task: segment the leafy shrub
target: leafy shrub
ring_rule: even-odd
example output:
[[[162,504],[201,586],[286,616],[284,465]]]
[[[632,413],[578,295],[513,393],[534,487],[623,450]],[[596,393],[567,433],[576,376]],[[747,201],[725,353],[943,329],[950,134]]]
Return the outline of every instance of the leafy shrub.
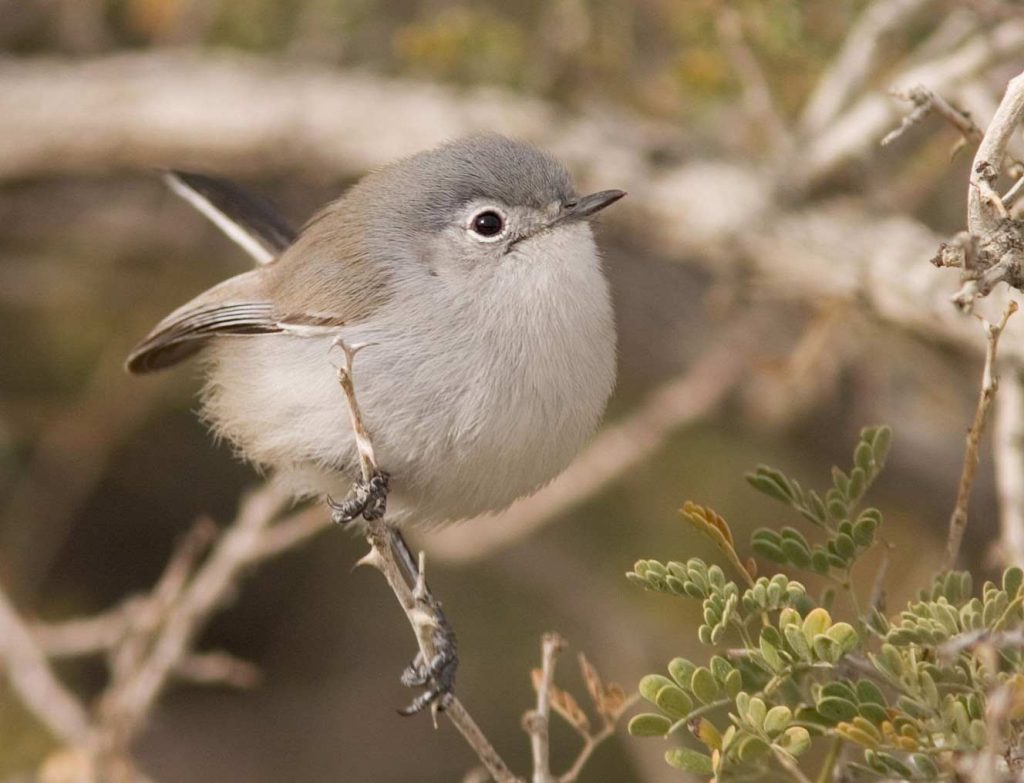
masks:
[[[862,555],[877,544],[883,515],[876,509],[858,507],[884,466],[892,436],[888,427],[869,427],[861,431],[849,473],[833,467],[832,485],[823,496],[774,469],[762,465],[746,477],[758,491],[789,506],[816,530],[814,543],[796,528],[760,529],[752,534],[751,549],[766,560],[824,577],[833,585],[817,597],[785,573],[757,577],[754,561],[741,561],[726,521],[710,509],[687,502],[682,516],[719,546],[735,579],[720,566],[694,557],[687,562],[640,560],[626,577],[646,589],[702,602],[703,616],[697,638],[715,651],[704,666],[680,657],[668,662],[667,674],[648,674],[639,684],[640,695],[655,709],[635,716],[628,726],[633,736],[693,736],[698,747],[674,747],[665,754],[668,764],[690,773],[722,780],[745,780],[782,772],[799,779],[830,780],[840,758],[847,779],[952,780],[959,763],[986,748],[1006,771],[1017,766],[1024,719],[1024,653],[1021,648],[1024,595],[1024,571],[1009,567],[998,585],[987,581],[976,596],[969,572],[944,572],[896,617],[888,617],[875,605],[860,606],[850,579],[850,570]],[[800,773],[798,758],[824,737],[832,744],[822,771]],[[846,591],[855,610],[849,621],[833,618],[835,589]],[[838,753],[847,744],[856,752]]]

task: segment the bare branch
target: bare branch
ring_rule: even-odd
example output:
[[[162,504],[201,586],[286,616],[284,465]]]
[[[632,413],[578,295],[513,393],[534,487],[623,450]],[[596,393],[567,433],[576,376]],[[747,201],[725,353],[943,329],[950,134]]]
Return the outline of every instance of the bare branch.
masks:
[[[987,345],[981,390],[973,422],[967,434],[964,461],[955,506],[950,521],[945,560],[945,569],[949,570],[955,567],[967,521],[968,505],[978,463],[980,442],[987,420],[988,413],[994,399],[998,385],[998,379],[995,373],[996,356],[999,339],[1009,319],[1017,309],[1017,303],[1011,300],[998,324],[992,324],[980,318],[986,333]]]
[[[195,683],[210,685],[224,685],[240,689],[250,689],[260,684],[263,678],[260,669],[251,663],[224,652],[211,652],[189,655],[176,666],[175,673],[179,678]]]
[[[750,121],[758,127],[760,132],[766,131],[769,137],[771,150],[778,155],[784,155],[792,151],[794,140],[773,98],[765,75],[743,32],[743,22],[740,13],[727,4],[721,4],[716,15],[717,33],[723,49],[740,81],[744,103]],[[902,0],[906,2],[919,2],[931,0]]]
[[[904,117],[899,126],[884,137],[880,142],[881,146],[886,146],[901,136],[911,127],[921,121],[933,111],[938,114],[962,134],[963,140],[976,143],[980,141],[983,134],[969,114],[954,107],[943,98],[920,84],[905,91],[893,91],[894,96],[914,103],[914,109]],[[963,142],[954,149],[955,154]]]
[[[899,118],[890,101],[879,95],[869,94],[856,102],[810,139],[808,148],[801,154],[801,167],[795,172],[803,186],[818,182],[850,160],[862,154]],[[947,94],[974,78],[991,65],[1010,57],[1017,57],[1024,42],[1024,20],[1010,20],[989,31],[972,36],[954,51],[945,53],[933,60],[916,65],[893,77],[890,82],[898,86],[910,84],[926,84],[934,93]]]
[[[1001,530],[998,548],[999,558],[1004,566],[1024,567],[1024,373],[1019,365],[1013,365],[1000,379],[1000,388],[993,421],[993,446],[996,474],[996,485],[999,498]]]
[[[425,556],[421,553],[416,584],[411,588],[395,555],[397,547],[395,532],[382,517],[367,520],[367,539],[371,549],[358,563],[362,565],[369,565],[381,571],[399,602],[414,632],[423,660],[429,663],[437,658],[438,650],[434,632],[444,622],[440,614],[440,606],[427,589],[425,573],[426,565]],[[353,361],[356,354],[363,346],[349,346],[339,338],[335,344],[341,348],[344,360],[337,372],[355,435],[363,479],[367,481],[379,471],[370,434],[365,428],[356,395],[353,376]],[[444,703],[444,712],[476,753],[483,764],[498,783],[513,783],[519,779],[513,774],[474,720],[458,699],[453,695]],[[436,718],[437,701],[431,705]]]
[[[972,166],[972,179],[968,194],[968,231],[973,235],[986,236],[996,231],[1000,221],[1008,217],[1001,198],[992,196],[992,189],[1001,171],[1007,147],[1014,132],[1024,118],[1024,72],[1010,81],[1003,99],[993,118],[977,151]]]
[[[557,633],[545,633],[542,639],[542,669],[536,683],[537,700],[535,709],[524,716],[523,724],[524,728],[530,736],[533,762],[534,766],[532,779],[532,783],[557,783],[550,770],[550,722],[551,692],[553,685],[555,666],[559,654],[566,646],[565,640]]]
[[[141,662],[120,673],[115,672],[115,679],[100,700],[99,714],[104,742],[122,748],[139,729],[172,675],[188,654],[197,633],[209,617],[235,588],[244,570],[259,555],[260,534],[267,529],[289,499],[282,489],[271,483],[244,499],[235,523],[224,532],[207,559],[192,578],[171,607]]]
[[[0,589],[0,663],[11,685],[26,707],[62,742],[70,744],[83,743],[88,736],[89,719],[83,706],[57,678],[43,653],[4,592]]]
[[[876,64],[877,53],[884,37],[902,26],[915,15],[928,7],[933,0],[877,0],[865,9],[846,37],[842,48],[816,86],[805,107],[800,125],[806,135],[816,135],[834,120],[854,96],[863,88]]]

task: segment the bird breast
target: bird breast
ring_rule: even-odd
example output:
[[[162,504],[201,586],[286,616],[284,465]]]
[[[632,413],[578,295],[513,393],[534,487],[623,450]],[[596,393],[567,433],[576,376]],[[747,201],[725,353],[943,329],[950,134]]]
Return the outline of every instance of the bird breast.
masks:
[[[381,467],[392,474],[392,519],[437,523],[497,510],[548,482],[565,467],[596,428],[615,381],[615,334],[608,288],[588,226],[581,224],[546,238],[541,255],[532,250],[528,258],[510,253],[486,282],[463,289],[440,283],[435,292],[400,292],[371,317],[339,332],[349,344],[367,343],[353,363],[355,388]],[[332,363],[330,336],[261,335],[218,340],[211,346],[204,403],[205,417],[249,459],[291,475],[297,492],[344,492],[355,473],[355,451],[348,415]]]

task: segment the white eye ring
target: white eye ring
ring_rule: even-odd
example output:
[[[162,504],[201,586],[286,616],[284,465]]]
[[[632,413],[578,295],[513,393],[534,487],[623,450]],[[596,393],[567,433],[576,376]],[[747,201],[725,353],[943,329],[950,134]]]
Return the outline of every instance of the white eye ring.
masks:
[[[487,206],[475,212],[470,218],[466,227],[469,234],[477,241],[489,243],[497,242],[504,238],[508,230],[508,222],[507,215],[499,208],[492,206]]]

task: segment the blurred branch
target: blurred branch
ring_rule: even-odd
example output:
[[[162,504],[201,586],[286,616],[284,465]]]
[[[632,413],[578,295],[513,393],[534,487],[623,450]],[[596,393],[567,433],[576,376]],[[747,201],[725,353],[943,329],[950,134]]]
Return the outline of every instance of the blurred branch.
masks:
[[[0,62],[0,115],[14,118],[0,126],[0,178],[35,173],[60,165],[63,169],[177,164],[267,171],[268,166],[339,176],[359,173],[446,138],[485,129],[528,138],[552,150],[582,173],[582,185],[613,183],[634,193],[622,217],[644,226],[644,237],[667,253],[726,275],[739,268],[752,270],[758,283],[807,302],[830,298],[866,304],[882,319],[923,336],[973,351],[974,330],[948,310],[945,282],[927,267],[940,238],[916,220],[895,215],[883,221],[848,201],[786,209],[774,195],[786,183],[741,161],[691,159],[673,166],[661,163],[655,152],[679,141],[678,134],[605,112],[564,117],[548,104],[495,89],[475,91],[241,59],[187,58],[151,54],[126,56],[69,65],[47,61]],[[871,148],[897,116],[888,99],[869,95],[814,140],[786,176],[816,176],[827,168]],[[924,83],[937,92],[976,77],[982,70],[1024,47],[1024,20],[1013,20],[970,38],[955,51],[905,72],[900,81]],[[1024,341],[1007,341],[1003,355],[1024,358]],[[394,116],[417,118],[397,125]]]
[[[966,437],[965,456],[955,506],[950,520],[944,569],[949,570],[955,568],[964,532],[968,521],[967,512],[977,466],[980,458],[979,454],[980,442],[998,386],[998,379],[995,373],[996,355],[1000,337],[1009,319],[1017,309],[1017,303],[1011,300],[997,325],[980,318],[986,333],[987,345],[981,389],[973,421]]]
[[[809,143],[801,156],[802,165],[796,172],[798,184],[806,189],[821,181],[850,160],[864,154],[899,116],[891,101],[873,92],[869,92],[809,138]],[[993,65],[1017,56],[1024,45],[1024,21],[1015,19],[999,24],[996,28],[973,35],[952,52],[946,52],[932,60],[911,66],[887,79],[896,86],[923,84],[935,93],[947,94],[973,80]]]
[[[1001,565],[1024,567],[1024,372],[1019,365],[1013,365],[1001,376],[999,395],[993,423],[993,448],[995,460],[997,490],[999,499],[1001,534],[997,549]]]
[[[198,632],[212,614],[236,588],[244,570],[258,558],[260,537],[288,501],[287,495],[272,483],[245,498],[234,522],[223,532],[207,558],[191,576],[174,599],[139,660],[115,669],[111,683],[100,699],[98,708],[99,732],[104,745],[124,749],[144,722],[175,670],[188,655]],[[193,553],[185,548],[173,560],[161,582],[166,585],[175,581],[179,570],[184,570]]]
[[[802,132],[808,136],[815,136],[832,123],[853,97],[864,88],[876,64],[880,45],[886,36],[899,29],[915,16],[932,4],[933,0],[876,0],[863,11],[847,37],[839,53],[819,80],[805,106],[801,120]]]
[[[757,127],[759,133],[766,132],[769,137],[771,151],[780,157],[786,156],[793,151],[794,140],[772,96],[766,76],[748,42],[744,33],[742,15],[731,6],[723,3],[717,10],[715,18],[718,36],[724,51],[738,77],[742,90],[743,99],[751,126]]]
[[[82,743],[88,738],[89,719],[83,706],[57,678],[39,647],[4,592],[0,589],[0,664],[5,675],[25,706],[63,743]]]

